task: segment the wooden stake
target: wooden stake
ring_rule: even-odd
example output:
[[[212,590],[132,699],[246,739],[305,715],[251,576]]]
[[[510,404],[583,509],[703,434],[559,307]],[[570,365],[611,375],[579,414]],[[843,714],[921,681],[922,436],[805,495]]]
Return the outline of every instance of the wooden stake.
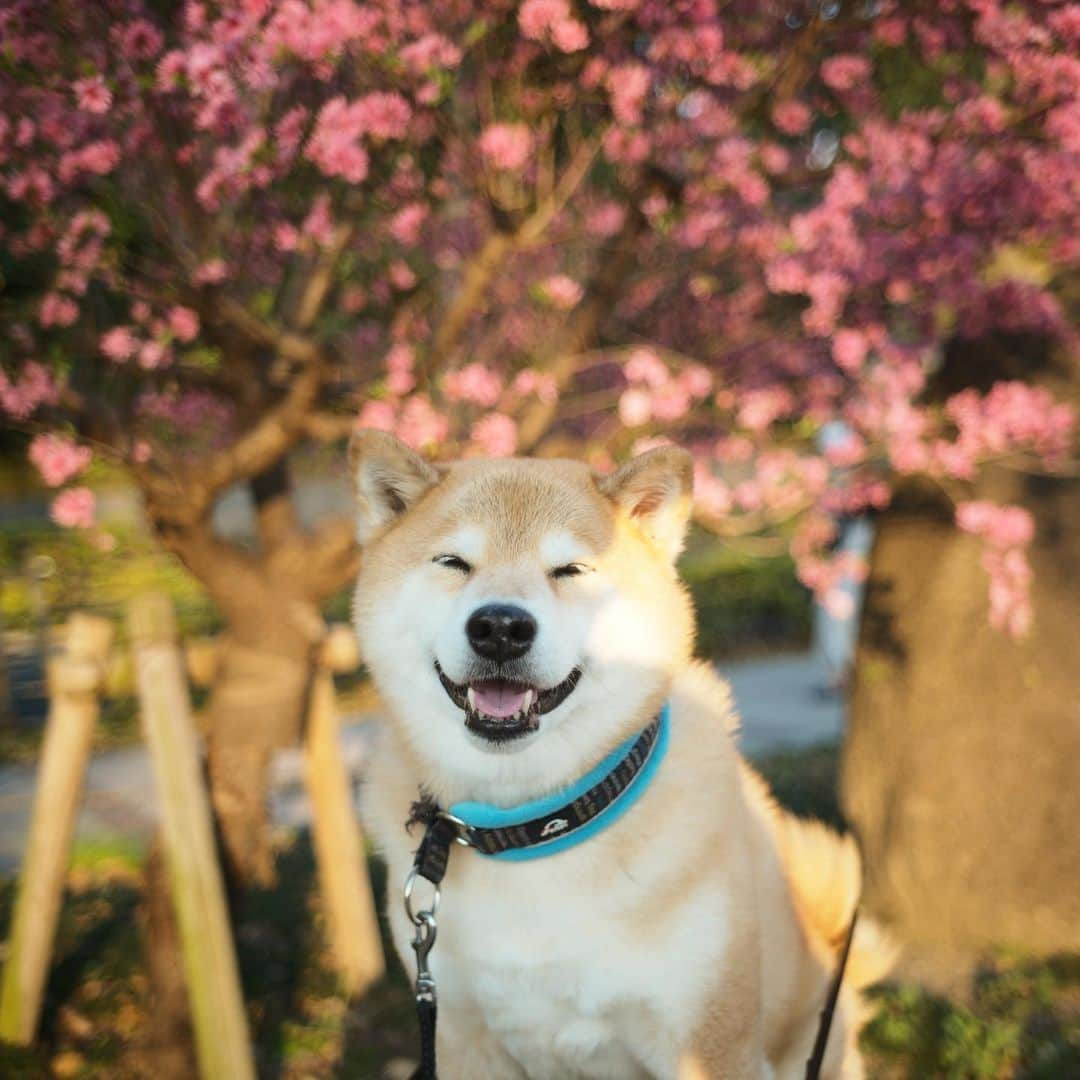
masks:
[[[165,856],[176,910],[201,1076],[207,1080],[254,1080],[255,1072],[222,879],[215,844],[208,796],[204,785],[201,756],[192,717],[171,602],[165,595],[151,594],[135,599],[128,609],[144,735],[149,746],[160,805]]]
[[[334,958],[347,993],[357,997],[386,972],[374,899],[366,862],[363,843],[339,742],[339,724],[330,669],[321,665],[316,670],[308,714],[306,741],[306,781],[312,808],[314,842],[320,886],[326,912]]]
[[[18,883],[7,957],[0,986],[0,1039],[26,1046],[34,1040],[50,964],[73,834],[94,728],[99,712],[98,694],[114,629],[108,619],[77,613],[68,622],[65,653],[47,662],[50,708],[40,757],[28,839]]]

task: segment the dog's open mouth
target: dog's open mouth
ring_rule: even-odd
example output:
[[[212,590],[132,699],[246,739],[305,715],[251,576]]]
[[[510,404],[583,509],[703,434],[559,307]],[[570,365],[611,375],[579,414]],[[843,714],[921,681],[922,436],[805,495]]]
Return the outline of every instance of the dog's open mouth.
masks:
[[[574,668],[564,681],[550,688],[541,688],[518,681],[506,679],[481,679],[466,683],[456,683],[448,677],[436,660],[435,669],[448,696],[465,714],[466,728],[492,742],[505,742],[538,730],[540,717],[560,705],[574,689],[581,676],[581,668]]]

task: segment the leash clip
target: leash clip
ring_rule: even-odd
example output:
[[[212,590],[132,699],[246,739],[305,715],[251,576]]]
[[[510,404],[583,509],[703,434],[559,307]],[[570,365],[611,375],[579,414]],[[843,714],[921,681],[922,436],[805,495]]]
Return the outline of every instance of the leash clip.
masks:
[[[417,975],[414,986],[415,997],[418,1002],[425,1001],[433,1004],[437,1001],[436,983],[428,965],[428,956],[437,938],[437,922],[434,914],[429,910],[419,912],[416,927],[416,934],[411,944],[416,955]]]
[[[404,910],[415,930],[415,935],[411,943],[416,956],[417,976],[414,985],[415,998],[419,1002],[436,1003],[436,983],[428,965],[428,958],[437,936],[437,913],[441,897],[439,886],[431,881],[433,892],[429,907],[414,911],[413,904],[413,894],[417,878],[422,877],[415,865],[407,876],[403,891]]]

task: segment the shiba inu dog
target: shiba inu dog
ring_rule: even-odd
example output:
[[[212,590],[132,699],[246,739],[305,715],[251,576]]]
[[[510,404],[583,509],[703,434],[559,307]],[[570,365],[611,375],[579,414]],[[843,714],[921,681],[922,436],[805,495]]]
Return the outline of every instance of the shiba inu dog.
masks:
[[[734,747],[735,716],[726,686],[710,667],[692,660],[694,613],[674,567],[690,511],[690,455],[675,447],[654,448],[603,479],[576,462],[526,459],[470,460],[436,468],[389,435],[365,430],[353,442],[362,566],[355,596],[355,628],[387,714],[363,799],[365,823],[388,863],[394,940],[408,971],[413,969],[409,924],[395,899],[418,842],[403,827],[419,788],[444,808],[467,801],[507,809],[566,790],[660,714],[666,718],[666,752],[630,808],[605,827],[547,857],[511,862],[455,847],[444,882],[431,967],[439,986],[439,1078],[802,1078],[819,1015],[859,891],[860,869],[854,844],[818,824],[800,821],[782,812]],[[888,969],[891,950],[869,921],[861,922],[855,937],[821,1076],[860,1078],[858,991]],[[545,823],[540,843],[563,844],[573,825],[564,815]]]

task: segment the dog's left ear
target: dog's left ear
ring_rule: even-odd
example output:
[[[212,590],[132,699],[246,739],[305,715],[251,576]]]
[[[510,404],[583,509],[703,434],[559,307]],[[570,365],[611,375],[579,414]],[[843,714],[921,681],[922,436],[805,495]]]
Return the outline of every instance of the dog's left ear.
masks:
[[[404,443],[388,433],[373,429],[362,429],[353,436],[349,449],[349,459],[355,473],[357,500],[357,537],[362,545],[391,524],[442,478],[440,472]]]
[[[609,476],[597,481],[601,492],[613,501],[618,509],[635,521],[639,527],[673,562],[681,551],[691,510],[693,465],[691,455],[680,447],[662,446],[648,451],[636,457]]]

